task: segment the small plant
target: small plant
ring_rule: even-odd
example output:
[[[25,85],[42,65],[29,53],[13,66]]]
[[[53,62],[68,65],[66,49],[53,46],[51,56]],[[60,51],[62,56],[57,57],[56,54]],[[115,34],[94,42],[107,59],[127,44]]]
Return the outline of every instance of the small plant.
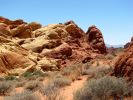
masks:
[[[30,91],[26,91],[18,94],[14,94],[16,95],[4,97],[4,100],[41,100],[39,96]]]
[[[13,87],[10,82],[2,81],[4,82],[0,82],[0,95],[7,95],[8,93],[12,91]]]

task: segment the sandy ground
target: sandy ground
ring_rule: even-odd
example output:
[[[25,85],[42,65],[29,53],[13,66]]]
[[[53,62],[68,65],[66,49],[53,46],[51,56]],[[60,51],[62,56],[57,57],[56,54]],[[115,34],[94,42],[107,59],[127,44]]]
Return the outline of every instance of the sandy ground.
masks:
[[[87,78],[87,76],[83,76],[82,75],[81,80],[77,80],[73,82],[72,82],[70,86],[67,86],[63,88],[62,89],[60,93],[60,96],[63,97],[63,100],[73,100],[73,93],[77,90],[81,88],[85,82]]]

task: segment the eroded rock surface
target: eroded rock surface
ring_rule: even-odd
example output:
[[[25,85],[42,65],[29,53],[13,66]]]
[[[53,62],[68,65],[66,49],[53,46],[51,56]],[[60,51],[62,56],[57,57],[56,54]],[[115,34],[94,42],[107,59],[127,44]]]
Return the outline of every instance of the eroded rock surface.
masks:
[[[0,72],[3,73],[10,71],[11,73],[12,69],[15,73],[15,69],[21,70],[21,71],[37,69],[38,70],[48,71],[49,70],[58,70],[63,67],[79,62],[85,63],[93,59],[98,55],[106,53],[106,49],[102,35],[102,34],[98,28],[94,27],[95,26],[89,28],[88,32],[86,33],[80,28],[72,21],[69,21],[63,24],[62,23],[58,24],[51,24],[47,26],[43,26],[43,28],[41,24],[35,22],[27,23],[22,20],[17,20],[13,21],[6,18],[0,17],[0,53],[0,61],[1,63],[0,68]]]
[[[87,41],[89,42],[90,46],[92,46],[94,49],[103,54],[106,53],[107,53],[106,47],[104,41],[101,31],[95,26],[93,26],[89,27],[89,28],[86,34],[87,34]]]
[[[114,75],[118,77],[126,77],[128,79],[133,81],[133,40],[132,38],[130,43],[123,53],[123,54],[120,55],[116,61],[115,66],[115,68],[113,74]]]

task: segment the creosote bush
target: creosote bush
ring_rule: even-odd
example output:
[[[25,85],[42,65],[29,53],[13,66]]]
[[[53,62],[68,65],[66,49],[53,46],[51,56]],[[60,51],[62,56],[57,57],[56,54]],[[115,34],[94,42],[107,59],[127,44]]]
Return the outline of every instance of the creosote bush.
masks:
[[[74,100],[107,100],[112,97],[115,98],[120,97],[118,98],[122,98],[128,94],[129,94],[129,88],[127,83],[124,79],[120,78],[117,78],[109,76],[104,76],[104,77],[97,79],[91,79],[91,80],[86,82],[84,86],[85,87],[83,87],[79,90],[74,93]]]

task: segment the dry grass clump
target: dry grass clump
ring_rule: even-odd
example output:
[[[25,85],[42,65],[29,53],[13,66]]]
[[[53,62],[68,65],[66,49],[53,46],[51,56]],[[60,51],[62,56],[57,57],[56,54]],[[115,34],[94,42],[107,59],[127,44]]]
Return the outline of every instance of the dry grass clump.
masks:
[[[15,85],[16,89],[18,87],[23,87],[26,83],[26,81],[19,81],[21,82],[16,82]]]
[[[28,81],[24,87],[25,89],[31,91],[35,91],[40,90],[40,89],[43,85],[43,83],[36,81],[29,81],[29,83]]]
[[[86,66],[82,68],[82,75],[90,75],[94,78],[99,78],[103,77],[112,71],[114,69],[111,67],[103,67],[105,66],[101,67],[103,66],[96,67],[92,68],[94,67],[91,67],[87,66],[89,67]]]
[[[116,99],[119,97],[119,98],[123,99],[124,97],[125,96],[129,94],[129,87],[127,83],[124,79],[120,78],[118,78],[107,76],[105,76],[99,79],[91,79],[91,80],[86,82],[84,86],[85,87],[83,87],[74,94],[74,100],[108,100],[112,97]]]
[[[13,89],[13,84],[10,82],[6,81],[2,81],[1,83],[0,81],[0,95],[8,95]]]
[[[69,79],[59,74],[55,76],[51,79],[50,79],[48,83],[43,86],[45,87],[42,87],[40,91],[41,91],[41,92],[46,98],[46,100],[55,100],[59,99],[59,93],[61,88],[65,86],[70,85],[72,81]]]
[[[82,69],[82,65],[84,64],[81,63],[77,63],[79,64],[74,64],[70,66],[66,67],[62,70],[61,74],[73,80],[73,81],[77,79],[79,79],[77,78],[81,75]]]
[[[24,92],[10,96],[4,97],[4,100],[41,100],[39,96],[34,93],[30,91],[24,91]]]

